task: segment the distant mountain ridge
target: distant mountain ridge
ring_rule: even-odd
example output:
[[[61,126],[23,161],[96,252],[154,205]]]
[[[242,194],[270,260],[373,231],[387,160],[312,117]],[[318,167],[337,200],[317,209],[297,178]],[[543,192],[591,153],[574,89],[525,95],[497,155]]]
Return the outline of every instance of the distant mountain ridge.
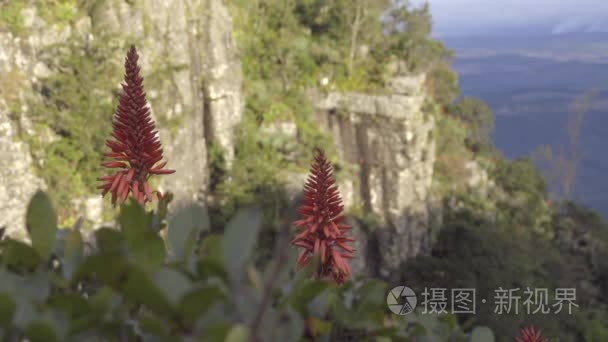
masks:
[[[565,126],[572,111],[572,104],[577,95],[592,89],[599,91],[599,97],[586,115],[581,134],[580,142],[584,155],[579,167],[574,197],[593,207],[606,216],[608,212],[608,185],[604,177],[608,169],[608,158],[604,152],[608,139],[605,129],[608,125],[608,33],[570,33],[557,35],[548,34],[527,35],[475,36],[444,39],[444,43],[457,53],[452,67],[458,72],[462,95],[481,98],[490,105],[496,117],[496,129],[494,137],[496,145],[508,158],[530,156],[539,145],[550,145],[556,150],[565,138]]]
[[[568,33],[558,34],[538,33],[507,35],[509,34],[445,37],[441,39],[447,46],[457,51],[458,58],[469,58],[486,57],[500,55],[514,55],[540,58],[559,61],[573,61],[603,63],[608,63],[608,33],[604,32],[594,33]]]

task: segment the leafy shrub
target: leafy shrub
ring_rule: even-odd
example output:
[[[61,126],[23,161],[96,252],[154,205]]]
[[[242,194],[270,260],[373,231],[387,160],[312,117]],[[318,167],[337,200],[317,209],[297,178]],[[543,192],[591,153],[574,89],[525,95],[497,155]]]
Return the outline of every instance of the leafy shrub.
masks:
[[[56,215],[47,195],[39,191],[32,199],[27,209],[27,222],[31,245],[7,238],[0,242],[0,336],[9,340],[24,338],[34,341],[64,341],[91,340],[96,341],[141,340],[260,341],[289,341],[319,339],[345,340],[347,336],[358,336],[357,340],[402,340],[408,337],[459,331],[452,320],[447,323],[413,315],[408,317],[386,316],[386,285],[377,280],[359,278],[340,286],[326,280],[309,280],[315,266],[313,262],[294,277],[289,267],[295,261],[284,235],[277,244],[272,261],[262,271],[251,265],[250,258],[255,248],[261,220],[259,210],[252,208],[241,210],[228,223],[222,235],[209,232],[208,221],[204,209],[196,206],[188,207],[168,218],[167,207],[172,195],[167,194],[155,210],[147,211],[134,200],[121,207],[117,228],[106,227],[98,230],[90,237],[84,236],[78,228],[58,230]],[[458,335],[468,340],[471,336],[462,332]]]

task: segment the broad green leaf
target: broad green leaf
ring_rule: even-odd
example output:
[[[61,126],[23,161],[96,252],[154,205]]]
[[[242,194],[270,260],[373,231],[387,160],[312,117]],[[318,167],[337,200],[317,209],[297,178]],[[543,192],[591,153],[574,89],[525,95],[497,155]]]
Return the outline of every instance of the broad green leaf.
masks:
[[[33,342],[46,342],[59,341],[59,338],[53,326],[50,322],[40,320],[30,323],[25,330],[25,335],[27,339]]]
[[[216,287],[203,287],[191,291],[183,296],[178,307],[179,312],[187,323],[188,324],[192,324],[211,307],[214,302],[220,300],[224,300],[224,295],[220,289]]]
[[[139,327],[144,334],[143,339],[145,341],[167,341],[170,337],[170,333],[166,322],[162,319],[157,316],[150,313],[144,312],[140,312],[138,320]]]
[[[227,280],[227,275],[223,267],[222,263],[218,260],[213,259],[209,258],[203,258],[198,261],[197,267],[197,271],[199,275],[202,279],[206,279],[212,277],[217,277],[223,280]]]
[[[154,280],[157,286],[161,289],[172,304],[177,304],[178,300],[188,291],[192,288],[192,282],[182,273],[176,270],[164,267],[155,272],[154,276]]]
[[[210,341],[224,341],[226,337],[230,331],[231,327],[228,323],[220,323],[208,327],[202,331],[202,334],[199,341],[203,342]]]
[[[131,199],[128,204],[122,206],[119,214],[118,221],[125,236],[127,240],[132,239],[133,235],[140,235],[142,231],[148,230],[148,224],[149,218],[143,206]]]
[[[280,328],[275,330],[275,332],[273,335],[276,341],[299,341],[300,337],[304,334],[305,325],[304,321],[300,315],[292,307],[288,307],[286,311],[280,313],[279,320],[278,325],[279,323]]]
[[[71,279],[74,273],[79,265],[82,261],[83,257],[83,248],[82,237],[80,231],[76,230],[70,230],[65,237],[63,244],[63,261],[62,268],[63,274],[66,279]]]
[[[331,312],[336,321],[345,326],[352,326],[354,323],[353,312],[346,307],[342,299],[340,296],[332,292],[329,297],[330,309]]]
[[[327,289],[331,287],[332,283],[328,281],[322,280],[315,280],[303,284],[302,286],[295,288],[292,292],[290,296],[291,297],[290,301],[291,305],[301,314],[305,316],[308,311],[308,306],[311,301],[321,293]]]
[[[9,239],[7,239],[2,242],[2,256],[3,262],[6,266],[10,266],[11,268],[28,271],[32,271],[38,267],[42,262],[42,261],[38,253],[29,245],[20,241]]]
[[[126,276],[122,284],[117,284],[118,290],[124,294],[124,296],[140,304],[142,304],[154,312],[158,315],[163,317],[171,315],[173,310],[168,300],[160,289],[148,276],[143,269],[135,265],[129,265]]]
[[[139,265],[144,269],[150,272],[158,269],[164,263],[166,249],[165,247],[164,240],[158,235],[152,231],[148,230],[138,235],[134,235],[127,242],[130,254],[133,258],[134,262]]]
[[[10,294],[14,300],[16,305],[12,321],[13,325],[20,328],[25,328],[38,317],[38,311],[34,304],[45,302],[50,293],[49,273],[39,271],[24,276],[0,271],[1,287],[5,293]]]
[[[51,296],[47,302],[49,307],[64,312],[70,320],[70,330],[77,333],[93,327],[98,323],[98,318],[104,311],[93,311],[90,302],[81,295],[73,293],[58,293]]]
[[[149,217],[142,206],[135,201],[131,200],[127,205],[122,206],[118,219],[127,244],[130,256],[132,256],[136,264],[141,266],[148,271],[153,271],[162,265],[165,257],[165,244],[161,237],[148,227]]]
[[[309,326],[311,330],[314,335],[329,334],[331,331],[332,326],[331,322],[327,321],[321,320],[318,318],[313,316],[308,319]]]
[[[255,245],[261,220],[260,210],[249,208],[238,212],[235,217],[231,220],[226,229],[222,242],[222,257],[226,269],[232,281],[236,284],[241,282],[244,272],[244,268],[252,253]]]
[[[478,327],[474,328],[471,334],[471,342],[494,342],[495,338],[493,333],[489,328],[479,326],[481,327]]]
[[[196,241],[201,231],[209,230],[209,222],[208,217],[204,209],[197,205],[191,205],[179,211],[170,221],[168,233],[168,239],[170,243],[171,250],[177,259],[183,261],[191,255],[194,251]]]
[[[238,324],[232,327],[228,333],[224,341],[227,342],[243,342],[248,341],[249,337],[249,330],[246,326]]]
[[[367,281],[358,289],[357,294],[358,299],[355,306],[357,316],[361,319],[368,316],[368,314],[378,312],[386,308],[386,284],[380,281],[373,279]]]
[[[172,308],[168,300],[160,289],[148,275],[140,265],[129,264],[123,257],[116,255],[89,256],[80,266],[75,275],[75,281],[83,280],[93,276],[102,284],[106,285],[130,300],[136,303],[141,304],[163,317],[172,313]]]
[[[0,326],[5,326],[10,323],[11,320],[16,309],[15,301],[11,297],[11,296],[5,293],[0,293]]]
[[[43,260],[47,260],[51,254],[55,239],[57,227],[57,217],[49,198],[44,192],[38,190],[31,200],[28,206],[26,216],[26,224],[32,243],[33,248],[35,249]]]
[[[198,253],[201,258],[217,260],[223,264],[222,259],[222,242],[223,236],[219,234],[209,234],[204,237],[200,241]]]
[[[125,238],[123,233],[114,229],[108,228],[100,228],[95,233],[95,237],[98,249],[100,254],[115,255],[124,255],[126,252]]]

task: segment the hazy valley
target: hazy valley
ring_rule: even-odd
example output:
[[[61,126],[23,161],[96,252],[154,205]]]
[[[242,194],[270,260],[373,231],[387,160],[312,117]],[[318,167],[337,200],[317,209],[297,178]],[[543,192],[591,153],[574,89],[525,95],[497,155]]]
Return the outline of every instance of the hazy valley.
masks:
[[[583,34],[494,36],[449,38],[443,39],[447,46],[457,52],[453,65],[459,75],[459,81],[463,95],[478,97],[487,102],[493,110],[496,118],[495,144],[510,159],[531,155],[539,145],[551,145],[554,150],[558,150],[565,140],[565,127],[573,112],[572,107],[575,97],[587,91],[597,90],[599,94],[584,119],[579,142],[582,155],[573,196],[601,211],[604,215],[608,214],[608,185],[603,177],[608,170],[608,158],[604,152],[608,139],[605,130],[608,123],[608,34]]]

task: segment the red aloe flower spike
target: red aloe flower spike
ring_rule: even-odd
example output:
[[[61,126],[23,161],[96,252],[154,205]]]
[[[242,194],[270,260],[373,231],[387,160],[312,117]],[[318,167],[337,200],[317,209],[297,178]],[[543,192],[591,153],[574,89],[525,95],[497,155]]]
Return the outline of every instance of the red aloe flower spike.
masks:
[[[163,198],[160,192],[151,190],[148,181],[150,176],[154,174],[173,174],[174,170],[164,169],[166,162],[161,162],[163,151],[155,129],[155,125],[150,116],[143,86],[143,78],[139,75],[140,69],[137,63],[139,56],[134,46],[128,51],[125,61],[125,81],[122,85],[123,91],[114,117],[112,137],[116,140],[107,140],[106,145],[112,150],[102,154],[111,160],[105,162],[101,165],[110,169],[119,169],[114,174],[97,178],[103,183],[98,188],[102,190],[102,196],[105,196],[109,191],[112,195],[112,204],[116,205],[117,200],[121,203],[125,202],[130,193],[142,205],[152,200],[152,193],[156,193],[158,198]]]
[[[520,336],[516,338],[516,342],[547,342],[547,338],[546,340],[541,334],[540,330],[538,330],[533,326],[528,326],[530,327],[525,327],[521,329],[520,334]]]
[[[293,223],[298,232],[291,242],[295,246],[304,249],[298,259],[296,267],[300,268],[308,264],[313,256],[319,260],[315,276],[320,279],[331,277],[340,284],[346,281],[351,274],[351,270],[346,259],[354,259],[354,249],[346,244],[355,240],[344,235],[352,227],[340,223],[345,219],[341,214],[343,209],[339,192],[332,173],[332,166],[326,158],[322,150],[317,150],[314,157],[315,161],[310,171],[310,175],[304,187],[304,202],[297,212],[304,217]]]

